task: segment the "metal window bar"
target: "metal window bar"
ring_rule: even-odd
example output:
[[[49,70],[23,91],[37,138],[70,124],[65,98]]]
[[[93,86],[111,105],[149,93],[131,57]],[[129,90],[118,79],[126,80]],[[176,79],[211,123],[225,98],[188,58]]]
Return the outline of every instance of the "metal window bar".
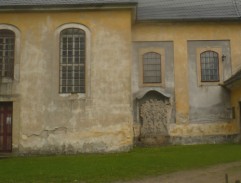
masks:
[[[66,29],[61,32],[61,36],[60,51],[61,55],[60,56],[60,93],[85,93],[85,32],[80,29],[72,28],[68,29]]]
[[[15,33],[9,30],[0,30],[0,77],[2,77],[13,78],[14,68],[14,57],[15,39]]]
[[[213,51],[208,51],[201,53],[200,58],[201,56],[201,81],[204,82],[218,82],[219,80],[219,62],[218,53],[217,53]]]
[[[161,77],[161,55],[157,53],[151,52],[144,54],[143,59],[143,83],[161,83],[162,78]]]

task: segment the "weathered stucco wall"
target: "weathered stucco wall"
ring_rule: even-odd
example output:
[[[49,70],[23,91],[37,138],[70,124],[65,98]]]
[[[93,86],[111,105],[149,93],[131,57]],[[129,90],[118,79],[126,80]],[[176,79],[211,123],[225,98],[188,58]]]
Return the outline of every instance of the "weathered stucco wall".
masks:
[[[198,51],[199,49],[204,50],[210,50],[215,49],[220,50],[220,55],[225,55],[225,59],[220,57],[219,72],[220,81],[222,82],[231,76],[231,67],[230,50],[230,46],[229,41],[223,41],[188,41],[188,46],[189,82],[189,119],[191,123],[199,123],[210,122],[223,121],[229,122],[232,118],[232,112],[230,102],[230,94],[228,90],[216,83],[208,82],[210,83],[201,83],[198,75],[201,74],[198,67],[200,63],[199,59],[200,55]]]
[[[125,9],[103,10],[92,10],[66,11],[18,12],[0,13],[0,27],[12,25],[17,33],[17,48],[15,56],[14,81],[9,83],[1,83],[0,90],[0,101],[13,101],[13,148],[15,152],[26,153],[66,153],[89,152],[105,152],[127,150],[133,145],[133,137],[137,138],[141,130],[140,110],[139,105],[147,104],[147,113],[152,112],[152,104],[161,108],[168,113],[165,117],[165,122],[156,127],[165,126],[160,131],[160,140],[178,144],[220,142],[230,140],[240,132],[240,89],[230,92],[218,86],[199,86],[197,74],[197,64],[194,60],[197,56],[196,48],[201,47],[209,48],[218,47],[226,57],[223,63],[222,80],[226,79],[240,67],[241,49],[241,25],[237,22],[218,22],[140,23],[132,22],[132,10]],[[87,91],[85,95],[79,94],[59,94],[59,31],[62,27],[74,25],[81,25],[88,30],[87,71]],[[164,59],[164,82],[159,86],[143,86],[140,82],[140,55],[146,51],[159,51]],[[236,116],[229,116],[231,107],[235,107]],[[219,115],[227,112],[224,118]],[[158,100],[151,98],[156,95]],[[159,119],[164,117],[158,114]],[[213,100],[207,100],[209,96]]]
[[[175,97],[174,90],[174,73],[173,42],[169,41],[164,42],[160,41],[141,42],[133,42],[133,49],[132,72],[132,90],[133,96],[134,138],[136,143],[149,141],[153,144],[161,144],[150,139],[157,138],[161,140],[163,136],[168,136],[168,129],[170,123],[175,123],[175,105],[173,101]],[[162,80],[161,84],[153,85],[154,84],[143,85],[142,80],[142,57],[145,52],[159,51],[161,55],[161,62]],[[141,115],[142,108],[145,108],[146,112],[144,116]],[[151,114],[155,115],[155,120],[152,120]],[[148,119],[143,122],[145,117]],[[161,120],[165,118],[165,122]],[[144,107],[145,105],[150,107]]]
[[[132,133],[131,96],[131,71],[130,67],[131,55],[131,10],[106,10],[90,11],[54,12],[1,13],[0,24],[12,24],[19,29],[21,34],[20,42],[21,46],[19,58],[20,66],[20,78],[15,92],[18,96],[14,105],[13,136],[13,142],[15,150],[24,153],[62,153],[91,152],[100,152],[126,150],[132,146]],[[88,92],[85,96],[76,94],[64,95],[59,95],[59,55],[58,50],[59,44],[55,34],[58,27],[68,23],[80,24],[88,28],[91,34],[89,60],[90,69],[88,75],[90,76],[88,86]]]
[[[169,125],[169,133],[171,137],[170,141],[173,143],[217,142],[226,141],[223,137],[228,136],[231,138],[239,133],[239,123],[232,121],[231,116],[226,115],[225,120],[224,120],[213,112],[211,121],[206,119],[202,120],[203,115],[197,114],[197,110],[192,105],[197,102],[196,106],[202,106],[197,103],[202,102],[202,98],[214,96],[214,102],[206,104],[210,109],[224,111],[227,109],[226,113],[231,114],[230,107],[230,97],[229,92],[218,86],[218,90],[199,88],[197,92],[194,88],[198,88],[198,81],[194,81],[193,75],[195,73],[190,63],[190,59],[194,53],[190,53],[190,50],[196,45],[188,44],[193,41],[205,41],[210,43],[211,45],[208,44],[204,47],[217,46],[222,48],[228,62],[223,64],[225,68],[223,71],[224,79],[227,79],[231,74],[233,69],[240,65],[241,47],[240,43],[241,39],[239,33],[241,30],[241,26],[236,22],[184,22],[162,23],[152,22],[154,23],[138,23],[133,26],[132,37],[134,42],[164,42],[173,41],[174,52],[175,94],[175,112],[176,122]],[[221,44],[215,45],[219,40]],[[208,114],[210,111],[206,111]],[[194,123],[191,121],[197,121]]]
[[[241,89],[240,85],[241,83],[239,80],[239,82],[235,84],[240,86],[233,87],[231,91],[230,90],[231,94],[231,104],[233,108],[234,117],[233,119],[233,123],[237,123],[238,129],[237,129],[240,133],[240,142],[241,140]]]

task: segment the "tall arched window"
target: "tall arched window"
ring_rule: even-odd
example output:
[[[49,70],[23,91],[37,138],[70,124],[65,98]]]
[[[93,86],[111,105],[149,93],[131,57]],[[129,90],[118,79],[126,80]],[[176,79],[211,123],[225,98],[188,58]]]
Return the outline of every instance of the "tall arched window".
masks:
[[[63,30],[62,30],[60,34],[60,93],[85,93],[85,72],[86,52],[86,38],[85,31],[82,30],[77,28],[68,28]]]
[[[201,65],[201,81],[204,82],[215,82],[219,81],[219,57],[218,53],[217,53],[213,51],[206,51],[202,53],[201,53],[200,57]]]
[[[15,39],[15,34],[13,31],[5,29],[1,29],[3,30],[0,30],[0,77],[3,78],[9,78],[13,79],[14,69],[14,57]]]
[[[148,52],[143,55],[143,83],[160,83],[162,82],[161,71],[161,55],[157,53],[153,52]]]

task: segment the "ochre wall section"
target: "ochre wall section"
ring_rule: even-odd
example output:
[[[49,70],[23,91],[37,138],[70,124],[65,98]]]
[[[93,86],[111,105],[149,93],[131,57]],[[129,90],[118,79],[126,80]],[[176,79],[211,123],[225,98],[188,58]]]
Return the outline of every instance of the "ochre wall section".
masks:
[[[13,140],[14,151],[18,151],[22,153],[65,153],[88,152],[101,152],[127,150],[132,146],[132,137],[131,92],[131,19],[131,10],[126,9],[124,10],[98,10],[62,12],[58,11],[54,12],[0,13],[0,23],[13,25],[20,30],[20,57],[18,58],[20,63],[20,79],[13,93],[19,96],[14,103]],[[90,65],[89,73],[88,94],[84,97],[77,94],[63,95],[59,95],[59,44],[56,38],[56,31],[59,26],[69,23],[80,24],[88,28],[91,34],[89,59]]]
[[[239,124],[231,119],[225,122],[221,121],[198,123],[191,123],[189,119],[189,112],[190,108],[189,103],[189,70],[188,61],[189,57],[188,52],[188,41],[230,41],[230,55],[233,73],[236,67],[241,65],[240,59],[241,55],[241,37],[239,33],[241,32],[241,25],[237,22],[185,22],[161,23],[156,22],[142,23],[141,22],[133,25],[132,37],[134,42],[146,42],[154,41],[152,42],[161,41],[173,41],[174,49],[174,61],[175,83],[175,91],[176,123],[170,124],[169,129],[170,135],[174,137],[205,136],[222,135],[226,136],[239,133]]]
[[[159,42],[162,46],[166,42],[173,46],[174,74],[174,81],[170,80],[175,91],[172,97],[175,108],[174,120],[167,126],[170,137],[186,137],[221,136],[239,134],[239,124],[237,120],[191,123],[189,118],[190,106],[188,41],[230,41],[230,56],[233,74],[240,65],[241,51],[241,26],[236,22],[214,22],[144,23],[132,23],[132,11],[127,9],[117,10],[92,10],[41,12],[18,12],[0,13],[0,24],[13,25],[19,30],[20,47],[18,51],[19,77],[8,97],[1,96],[0,101],[9,101],[9,96],[13,102],[13,145],[14,151],[22,153],[66,153],[89,152],[105,152],[127,150],[133,145],[133,107],[131,82],[133,42],[148,42],[151,46],[151,42]],[[90,48],[88,52],[89,57],[88,62],[89,66],[88,73],[89,77],[86,96],[75,94],[63,95],[59,93],[59,46],[57,29],[65,24],[79,24],[86,27],[90,33]],[[240,97],[239,93],[232,93],[232,106],[238,106],[235,102]]]
[[[241,81],[239,81],[235,84],[238,86],[236,86],[230,91],[231,93],[231,102],[233,107],[234,113],[234,117],[233,122],[236,122],[238,127],[238,129],[241,133],[241,89],[240,84],[241,86]]]

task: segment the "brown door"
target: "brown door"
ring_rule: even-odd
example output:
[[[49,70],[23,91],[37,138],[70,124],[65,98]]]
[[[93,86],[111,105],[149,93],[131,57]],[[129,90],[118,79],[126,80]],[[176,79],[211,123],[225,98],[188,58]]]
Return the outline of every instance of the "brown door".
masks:
[[[0,152],[11,152],[12,150],[12,105],[13,107],[12,102],[0,102]]]

